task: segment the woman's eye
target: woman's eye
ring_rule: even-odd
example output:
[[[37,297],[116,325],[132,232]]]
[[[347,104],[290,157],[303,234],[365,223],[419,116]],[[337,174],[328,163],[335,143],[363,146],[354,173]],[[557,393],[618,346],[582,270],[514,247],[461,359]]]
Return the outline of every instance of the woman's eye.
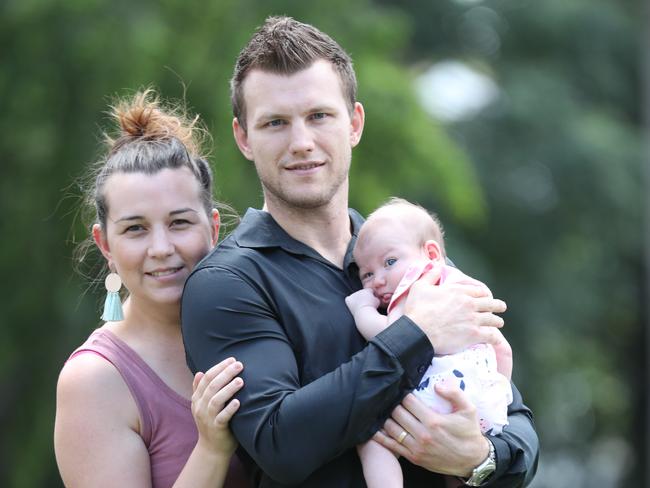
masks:
[[[134,224],[127,227],[124,232],[126,233],[129,232],[138,232],[144,230],[144,228],[142,225],[138,224]]]
[[[178,226],[189,225],[190,223],[190,221],[183,219],[177,219],[173,221],[172,222],[172,226]]]

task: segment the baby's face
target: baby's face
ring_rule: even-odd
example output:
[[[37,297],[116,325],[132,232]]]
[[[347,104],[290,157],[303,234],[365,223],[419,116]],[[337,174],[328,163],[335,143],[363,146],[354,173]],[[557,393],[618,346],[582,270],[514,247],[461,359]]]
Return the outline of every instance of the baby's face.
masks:
[[[375,225],[364,230],[353,253],[358,266],[363,287],[371,289],[376,297],[380,300],[382,308],[388,306],[394,292],[409,266],[428,258],[424,247],[417,244],[415,240],[406,235],[403,228]]]

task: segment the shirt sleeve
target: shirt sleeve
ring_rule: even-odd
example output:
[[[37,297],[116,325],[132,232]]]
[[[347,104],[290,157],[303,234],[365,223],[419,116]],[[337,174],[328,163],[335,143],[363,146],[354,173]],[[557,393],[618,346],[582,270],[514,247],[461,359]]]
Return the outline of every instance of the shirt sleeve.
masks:
[[[299,366],[300,351],[296,350],[273,310],[273,305],[263,288],[228,269],[212,267],[195,271],[186,284],[182,305],[183,334],[189,365],[193,372],[206,370],[220,360],[232,355],[244,364],[243,378],[245,386],[238,394],[241,406],[231,422],[231,428],[241,445],[268,476],[281,483],[298,484],[327,462],[371,435],[373,429],[389,415],[390,411],[418,382],[433,356],[433,350],[426,336],[407,318],[400,319],[376,337],[361,351],[336,369],[306,385],[302,385]]]
[[[539,440],[535,430],[531,411],[523,404],[522,395],[512,383],[513,401],[508,408],[508,424],[498,436],[489,436],[495,447],[497,466],[495,473],[481,486],[500,488],[512,488],[526,486],[533,478],[537,470],[539,453]]]

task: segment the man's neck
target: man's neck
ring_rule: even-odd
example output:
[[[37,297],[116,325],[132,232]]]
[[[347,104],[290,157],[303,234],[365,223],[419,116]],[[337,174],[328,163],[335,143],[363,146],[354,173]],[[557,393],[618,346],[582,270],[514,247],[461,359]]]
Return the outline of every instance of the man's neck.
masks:
[[[278,205],[268,199],[265,203],[264,210],[268,211],[279,225],[293,238],[305,244],[313,249],[326,259],[342,269],[346,250],[351,238],[351,227],[346,198],[338,202],[332,202],[325,206],[314,209],[289,208],[285,205]]]

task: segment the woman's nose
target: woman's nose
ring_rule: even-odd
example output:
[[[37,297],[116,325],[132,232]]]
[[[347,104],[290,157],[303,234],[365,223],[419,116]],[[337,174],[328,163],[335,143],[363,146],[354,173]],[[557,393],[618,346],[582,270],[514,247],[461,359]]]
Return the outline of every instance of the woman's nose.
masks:
[[[174,246],[166,230],[160,229],[152,231],[150,245],[148,251],[148,256],[156,258],[166,257],[174,253]]]

